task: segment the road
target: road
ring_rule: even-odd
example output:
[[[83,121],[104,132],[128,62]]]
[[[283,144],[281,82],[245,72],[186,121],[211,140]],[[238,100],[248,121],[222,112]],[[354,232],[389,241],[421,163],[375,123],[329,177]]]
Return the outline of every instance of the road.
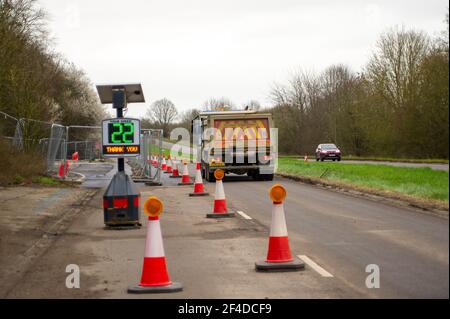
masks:
[[[448,281],[449,263],[449,225],[447,220],[424,214],[414,210],[396,207],[284,179],[275,180],[286,187],[288,194],[285,206],[290,239],[299,247],[298,253],[307,255],[335,276],[342,279],[361,292],[373,297],[402,298],[413,298],[448,297],[449,291]],[[264,182],[243,181],[244,178],[231,178],[225,185],[228,197],[233,203],[247,214],[266,225],[270,225],[270,215],[267,211],[271,204],[266,193],[272,183]],[[377,264],[381,272],[381,289],[366,290],[364,282],[366,277],[365,269],[368,264]]]
[[[138,184],[143,199],[150,195],[156,195],[164,201],[165,209],[161,219],[165,250],[172,280],[182,282],[185,289],[179,293],[167,295],[128,295],[125,288],[138,281],[142,263],[146,229],[145,218],[141,216],[144,227],[138,230],[111,231],[103,229],[103,212],[101,208],[101,197],[108,180],[114,172],[114,163],[79,165],[76,169],[87,177],[83,188],[98,187],[98,193],[84,208],[64,235],[59,236],[52,247],[35,263],[32,270],[25,273],[19,284],[6,297],[126,298],[449,298],[449,228],[448,219],[428,215],[410,208],[394,206],[280,178],[272,182],[255,182],[244,177],[232,176],[226,178],[224,184],[229,208],[245,213],[229,220],[209,220],[204,217],[212,205],[213,197],[191,198],[187,196],[192,187],[176,186],[179,181],[162,174],[163,187],[151,187]],[[285,208],[290,243],[293,254],[306,256],[321,268],[308,264],[303,272],[262,274],[254,271],[254,262],[265,258],[272,205],[268,197],[268,189],[276,182],[283,184],[288,192]],[[81,270],[81,289],[68,289],[64,286],[67,264],[78,264]],[[366,266],[374,264],[380,268],[380,289],[366,288]],[[207,190],[213,195],[215,184],[205,183]],[[330,273],[332,277],[321,276],[320,269]],[[193,166],[189,172],[194,175]]]
[[[227,197],[234,207],[269,227],[271,217],[268,190],[275,183],[280,183],[286,187],[288,194],[285,204],[289,235],[294,247],[298,247],[297,254],[307,255],[333,275],[343,280],[358,291],[371,297],[396,298],[430,298],[449,297],[449,225],[448,220],[426,214],[410,208],[398,207],[297,182],[282,178],[277,178],[272,182],[256,182],[244,176],[228,176],[224,182]],[[381,272],[381,288],[368,290],[365,286],[366,265],[377,264]]]

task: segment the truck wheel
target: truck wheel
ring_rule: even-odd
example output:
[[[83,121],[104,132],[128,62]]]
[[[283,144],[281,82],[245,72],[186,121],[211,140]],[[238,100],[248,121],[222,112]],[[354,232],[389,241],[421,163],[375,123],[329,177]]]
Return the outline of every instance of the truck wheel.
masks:
[[[272,181],[274,178],[274,174],[266,174],[264,175],[263,176],[263,180],[268,181]]]

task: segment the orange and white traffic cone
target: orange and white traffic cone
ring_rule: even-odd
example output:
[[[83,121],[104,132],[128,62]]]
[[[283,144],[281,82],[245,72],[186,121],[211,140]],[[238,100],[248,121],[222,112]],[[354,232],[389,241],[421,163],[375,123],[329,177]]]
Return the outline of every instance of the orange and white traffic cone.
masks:
[[[183,161],[183,171],[181,183],[177,184],[180,186],[187,185],[193,185],[193,184],[190,179],[188,169],[187,162],[185,161]]]
[[[196,166],[196,175],[194,185],[194,192],[189,194],[189,196],[193,197],[194,196],[207,196],[210,194],[209,193],[204,191],[204,187],[202,179],[201,171],[201,167],[200,163],[197,163]]]
[[[215,196],[213,208],[212,212],[206,215],[207,218],[223,218],[234,217],[235,213],[229,211],[227,207],[226,199],[222,180],[223,180],[225,174],[223,170],[218,169],[214,171],[214,175],[216,180]]]
[[[165,293],[182,291],[183,287],[180,283],[171,282],[167,269],[166,260],[163,245],[159,217],[163,210],[163,203],[156,197],[150,196],[144,204],[144,210],[148,217],[147,231],[145,253],[141,278],[140,283],[136,286],[127,288],[129,293]]]
[[[69,170],[70,161],[68,160],[66,160],[65,172],[65,176],[68,176]]]
[[[171,174],[170,178],[181,178],[180,174],[179,173],[177,162],[175,159],[172,162],[173,167],[172,168],[172,176]]]
[[[304,269],[304,264],[301,260],[292,257],[288,237],[285,217],[283,200],[286,198],[286,191],[284,187],[276,183],[270,190],[270,196],[273,202],[271,226],[270,231],[268,252],[266,260],[258,262],[255,265],[256,270],[261,271],[294,271]]]
[[[167,169],[167,165],[164,155],[162,158],[161,170],[164,171],[168,170]]]
[[[167,162],[167,168],[165,173],[170,174],[172,173],[172,161],[169,155]]]
[[[59,177],[63,177],[64,175],[64,166],[63,162],[61,162],[59,168],[58,173]]]

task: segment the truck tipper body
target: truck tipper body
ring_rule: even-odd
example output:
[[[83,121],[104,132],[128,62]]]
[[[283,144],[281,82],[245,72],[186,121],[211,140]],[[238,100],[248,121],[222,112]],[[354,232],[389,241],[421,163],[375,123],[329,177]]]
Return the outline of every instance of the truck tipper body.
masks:
[[[273,154],[273,150],[271,139],[272,117],[270,113],[266,113],[253,111],[212,111],[210,112],[201,112],[193,121],[192,126],[194,137],[194,143],[197,150],[197,157],[201,165],[202,175],[209,181],[214,181],[214,170],[219,169],[224,170],[226,174],[248,175],[256,180],[272,180],[274,175]]]

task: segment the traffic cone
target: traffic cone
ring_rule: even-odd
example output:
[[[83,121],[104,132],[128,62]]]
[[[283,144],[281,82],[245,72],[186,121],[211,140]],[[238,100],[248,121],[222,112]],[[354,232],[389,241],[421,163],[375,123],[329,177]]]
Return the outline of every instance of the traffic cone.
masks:
[[[78,161],[79,157],[79,153],[78,152],[74,152],[72,155],[72,160],[77,161]]]
[[[172,162],[173,166],[172,172],[172,176],[169,177],[171,178],[181,178],[181,176],[179,174],[178,166],[176,161],[175,158]]]
[[[58,173],[59,177],[63,177],[64,175],[64,166],[62,162],[60,164]]]
[[[219,170],[215,170],[214,175],[216,179],[215,197],[214,202],[213,209],[212,213],[209,213],[205,216],[208,218],[224,218],[233,217],[236,215],[228,211],[224,189],[222,180],[225,174],[223,170],[217,169]]]
[[[183,171],[181,183],[177,184],[180,186],[187,185],[193,185],[193,184],[190,179],[188,169],[187,162],[185,161],[183,161]]]
[[[172,162],[170,156],[169,157],[167,163],[167,168],[165,173],[169,174],[172,173]]]
[[[168,170],[167,169],[167,166],[166,161],[164,155],[162,158],[161,170],[164,171]]]
[[[129,293],[165,293],[182,291],[183,287],[180,283],[171,282],[167,269],[160,225],[159,216],[162,212],[163,208],[163,203],[156,197],[150,196],[144,204],[144,210],[148,217],[147,231],[145,253],[141,278],[140,283],[136,286],[127,288]]]
[[[66,160],[65,172],[65,176],[68,176],[69,170],[70,161],[68,160]]]
[[[276,183],[270,190],[270,196],[273,202],[271,226],[270,231],[268,252],[266,260],[254,263],[257,271],[294,271],[304,269],[304,263],[300,260],[292,257],[289,243],[286,225],[283,200],[286,198],[286,191],[284,187]]]
[[[208,196],[209,194],[208,192],[204,192],[204,186],[202,180],[201,171],[201,167],[200,163],[197,163],[196,166],[196,175],[194,185],[194,192],[189,194],[189,196]]]

